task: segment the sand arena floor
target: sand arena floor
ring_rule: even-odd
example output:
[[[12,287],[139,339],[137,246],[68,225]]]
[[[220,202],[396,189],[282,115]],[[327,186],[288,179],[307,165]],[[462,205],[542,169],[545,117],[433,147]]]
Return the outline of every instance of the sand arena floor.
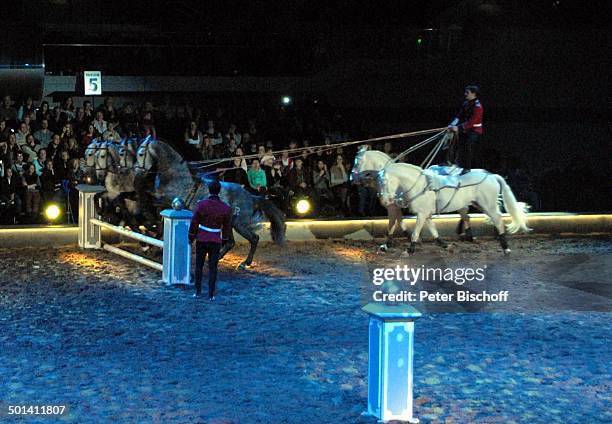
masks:
[[[367,316],[360,310],[363,294],[361,287],[371,266],[387,266],[407,259],[398,248],[380,256],[374,242],[293,242],[282,248],[263,243],[256,257],[256,267],[248,271],[234,270],[246,252],[243,245],[221,263],[217,303],[191,299],[191,290],[161,286],[157,272],[102,251],[82,251],[77,248],[0,250],[0,421],[12,422],[6,415],[6,405],[68,405],[64,422],[241,423],[372,423],[376,420],[359,415],[366,409],[367,381]],[[416,323],[415,414],[425,423],[611,423],[611,339],[612,237],[555,238],[528,237],[512,239],[513,254],[501,260],[497,242],[488,239],[472,245],[457,243],[445,252],[428,243],[419,248],[420,258],[436,258],[448,264],[463,261],[492,261],[496,270],[489,278],[519,282],[532,292],[523,299],[533,310],[479,311],[456,313],[427,313]],[[23,422],[52,422],[47,418],[29,418]]]

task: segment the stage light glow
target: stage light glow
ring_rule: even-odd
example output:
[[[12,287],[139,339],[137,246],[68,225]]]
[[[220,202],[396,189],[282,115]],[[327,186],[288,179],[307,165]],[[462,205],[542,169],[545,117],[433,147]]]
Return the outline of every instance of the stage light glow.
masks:
[[[289,96],[283,96],[281,100],[282,100],[283,105],[289,105],[292,101],[291,97]]]
[[[311,202],[309,200],[305,199],[300,199],[295,205],[295,210],[298,214],[303,215],[304,215],[310,212],[312,208]]]
[[[47,206],[45,210],[45,214],[46,218],[50,221],[54,221],[59,217],[61,212],[59,207],[55,204],[51,204]]]

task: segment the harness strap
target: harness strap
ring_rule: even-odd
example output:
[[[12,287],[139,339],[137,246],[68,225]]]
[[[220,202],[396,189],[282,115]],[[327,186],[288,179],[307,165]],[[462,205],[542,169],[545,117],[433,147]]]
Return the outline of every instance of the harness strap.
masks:
[[[186,198],[185,203],[186,208],[188,208],[195,197],[195,195],[200,186],[201,186],[202,182],[199,178],[194,178],[194,183],[188,194]]]
[[[461,187],[461,182],[459,182],[448,202],[444,205],[444,207],[439,209],[438,206],[438,201],[437,196],[438,198],[438,192],[436,192],[436,214],[444,212],[444,211],[450,204]]]
[[[483,179],[476,183],[466,185],[462,186],[460,180],[456,187],[452,187],[454,191],[451,197],[444,207],[438,210],[437,203],[438,205],[437,199],[439,192],[443,189],[448,188],[452,188],[447,186],[441,187],[437,190],[433,190],[436,194],[436,214],[445,212],[444,211],[450,204],[459,190],[459,189],[464,188],[475,186],[482,184],[492,173],[487,173]]]

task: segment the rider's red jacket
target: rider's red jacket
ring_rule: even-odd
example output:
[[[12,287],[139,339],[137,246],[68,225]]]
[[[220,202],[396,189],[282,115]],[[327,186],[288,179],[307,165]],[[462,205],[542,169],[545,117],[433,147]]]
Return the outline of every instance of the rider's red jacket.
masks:
[[[471,101],[465,101],[452,124],[458,126],[460,133],[472,133],[483,134],[483,106],[477,98]]]
[[[217,196],[211,195],[210,197],[199,202],[198,203],[194,212],[189,230],[189,239],[192,243],[194,239],[200,242],[208,242],[219,243],[230,238],[232,229],[231,226],[231,208]]]

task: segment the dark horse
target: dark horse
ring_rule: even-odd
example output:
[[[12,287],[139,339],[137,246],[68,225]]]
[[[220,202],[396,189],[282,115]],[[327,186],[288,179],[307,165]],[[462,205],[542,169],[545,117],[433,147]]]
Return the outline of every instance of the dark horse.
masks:
[[[171,207],[172,200],[177,197],[184,199],[187,207],[195,205],[196,201],[208,196],[207,180],[196,173],[176,150],[164,141],[148,138],[141,143],[137,150],[134,179],[134,187],[141,210],[148,210],[151,214],[158,209]],[[220,198],[232,207],[233,215],[232,225],[235,231],[250,243],[250,249],[246,260],[240,264],[241,269],[251,265],[260,237],[255,233],[259,226],[259,216],[261,212],[269,219],[272,240],[281,246],[285,240],[286,226],[283,213],[269,200],[264,197],[253,195],[238,184],[222,182]],[[224,245],[221,251],[221,258],[236,244],[232,233],[229,242]]]

